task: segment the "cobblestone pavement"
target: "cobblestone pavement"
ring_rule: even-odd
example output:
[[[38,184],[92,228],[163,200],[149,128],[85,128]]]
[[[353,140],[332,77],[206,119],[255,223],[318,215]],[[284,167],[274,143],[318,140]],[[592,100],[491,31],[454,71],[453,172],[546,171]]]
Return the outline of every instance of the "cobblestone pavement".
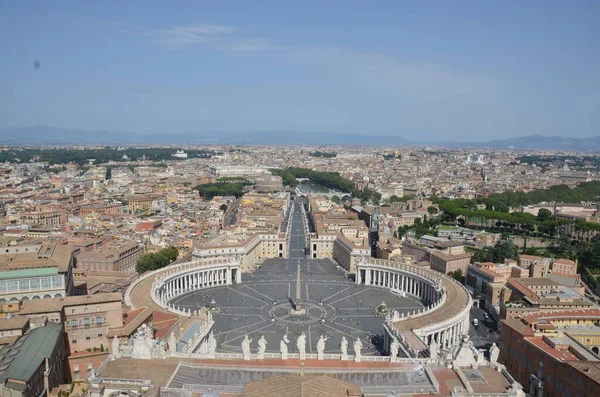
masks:
[[[271,259],[265,261],[255,273],[242,275],[242,283],[192,292],[171,301],[176,305],[194,310],[204,306],[210,306],[213,298],[219,311],[213,316],[215,323],[214,329],[219,352],[241,352],[240,344],[245,334],[252,338],[252,351],[256,352],[258,340],[262,334],[268,341],[267,352],[278,352],[281,338],[286,334],[290,340],[289,352],[297,352],[296,339],[303,331],[307,336],[307,353],[316,353],[316,345],[320,335],[328,336],[325,353],[338,354],[342,335],[349,341],[349,354],[353,354],[352,347],[354,339],[360,338],[363,344],[363,355],[379,355],[384,331],[383,316],[376,312],[377,307],[384,301],[388,309],[407,313],[423,307],[423,303],[413,297],[401,297],[390,294],[388,289],[370,286],[357,285],[344,274],[332,261],[303,259],[294,260],[284,259]],[[306,309],[306,315],[295,315],[290,312],[295,303],[296,272],[298,261],[301,268],[301,307]]]

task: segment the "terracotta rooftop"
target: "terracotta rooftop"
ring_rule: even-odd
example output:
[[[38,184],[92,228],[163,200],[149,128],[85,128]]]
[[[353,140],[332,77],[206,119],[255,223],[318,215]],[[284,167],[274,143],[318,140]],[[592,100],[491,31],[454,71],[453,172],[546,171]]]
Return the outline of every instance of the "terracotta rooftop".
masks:
[[[530,323],[536,323],[543,319],[544,320],[551,321],[556,319],[575,318],[581,319],[588,318],[593,318],[600,319],[600,308],[591,308],[589,309],[563,310],[554,312],[536,312],[530,313],[522,317],[525,322]]]
[[[61,311],[64,307],[82,305],[111,302],[122,302],[122,293],[109,293],[107,294],[101,294],[77,296],[72,296],[61,298],[52,298],[33,300],[26,300],[21,302],[21,307],[20,314],[33,314],[55,312]]]
[[[567,350],[558,350],[552,347],[545,341],[543,337],[533,337],[529,338],[525,338],[525,342],[533,345],[542,350],[549,355],[560,361],[573,361],[578,360],[577,356],[576,356]]]
[[[585,376],[590,378],[596,382],[596,383],[600,383],[600,362],[582,361],[571,361],[566,364],[570,366]]]

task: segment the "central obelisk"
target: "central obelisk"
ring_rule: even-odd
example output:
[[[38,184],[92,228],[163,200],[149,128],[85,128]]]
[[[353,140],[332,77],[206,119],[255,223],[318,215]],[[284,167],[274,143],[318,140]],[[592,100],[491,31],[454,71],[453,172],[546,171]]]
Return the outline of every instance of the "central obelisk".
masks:
[[[291,314],[296,315],[302,315],[306,313],[306,311],[305,310],[301,308],[301,278],[300,261],[298,261],[297,268],[296,291],[296,298],[294,308],[291,310]]]

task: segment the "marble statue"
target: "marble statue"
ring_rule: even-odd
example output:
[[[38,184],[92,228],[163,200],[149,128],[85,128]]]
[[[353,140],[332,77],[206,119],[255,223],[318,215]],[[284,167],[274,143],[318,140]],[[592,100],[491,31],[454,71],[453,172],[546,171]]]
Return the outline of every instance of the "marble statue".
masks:
[[[395,362],[398,355],[400,345],[396,339],[394,338],[390,346],[390,360],[391,362]]]
[[[489,350],[490,359],[490,363],[492,364],[496,364],[499,356],[500,351],[496,344],[494,343],[492,343],[492,345]]]
[[[142,359],[152,359],[152,344],[153,340],[147,338],[148,334],[146,328],[148,327],[144,324],[136,330],[135,334],[134,332],[132,357]]]
[[[430,353],[430,358],[433,359],[437,359],[438,357],[438,345],[434,337],[429,347]]]
[[[263,334],[261,336],[258,342],[258,349],[257,358],[262,360],[263,358],[264,360],[264,355],[266,350],[267,342]]]
[[[288,348],[287,344],[289,343],[289,340],[286,334],[280,342],[280,350],[282,357],[280,357],[284,360],[287,360],[288,358]]]
[[[299,351],[300,359],[301,360],[305,360],[306,358],[306,336],[305,332],[302,332],[300,336],[297,338],[297,342],[296,344]]]
[[[213,334],[212,330],[209,335],[208,342],[208,353],[211,358],[214,358],[216,353],[217,341]]]
[[[167,358],[167,354],[165,351],[164,347],[164,343],[161,341],[155,341],[152,350],[152,358],[166,359]]]
[[[252,339],[249,339],[247,333],[244,337],[244,339],[241,344],[243,356],[244,361],[245,360],[251,360],[251,357],[250,344],[252,341]]]
[[[115,358],[119,358],[120,356],[120,340],[118,336],[115,336],[112,341],[112,356]]]
[[[318,360],[322,360],[324,359],[325,343],[327,339],[325,336],[321,335],[317,343],[317,354]]]
[[[171,333],[168,340],[168,349],[170,354],[176,353],[176,339],[173,331]]]
[[[340,343],[341,353],[341,360],[348,360],[348,351],[347,353],[348,346],[348,342],[345,337],[346,336],[342,336],[341,345]]]
[[[354,361],[357,362],[361,362],[362,355],[361,354],[361,350],[363,346],[363,345],[360,339],[358,338],[357,338],[353,345],[354,350],[355,354]]]

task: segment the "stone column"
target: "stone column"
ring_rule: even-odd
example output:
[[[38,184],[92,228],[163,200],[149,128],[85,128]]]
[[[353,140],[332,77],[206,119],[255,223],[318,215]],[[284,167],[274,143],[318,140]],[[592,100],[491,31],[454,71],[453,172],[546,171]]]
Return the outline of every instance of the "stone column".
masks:
[[[355,283],[357,284],[361,284],[362,280],[361,279],[361,268],[357,266],[356,277]]]
[[[371,285],[371,269],[370,269],[367,267],[365,271],[365,285]]]

